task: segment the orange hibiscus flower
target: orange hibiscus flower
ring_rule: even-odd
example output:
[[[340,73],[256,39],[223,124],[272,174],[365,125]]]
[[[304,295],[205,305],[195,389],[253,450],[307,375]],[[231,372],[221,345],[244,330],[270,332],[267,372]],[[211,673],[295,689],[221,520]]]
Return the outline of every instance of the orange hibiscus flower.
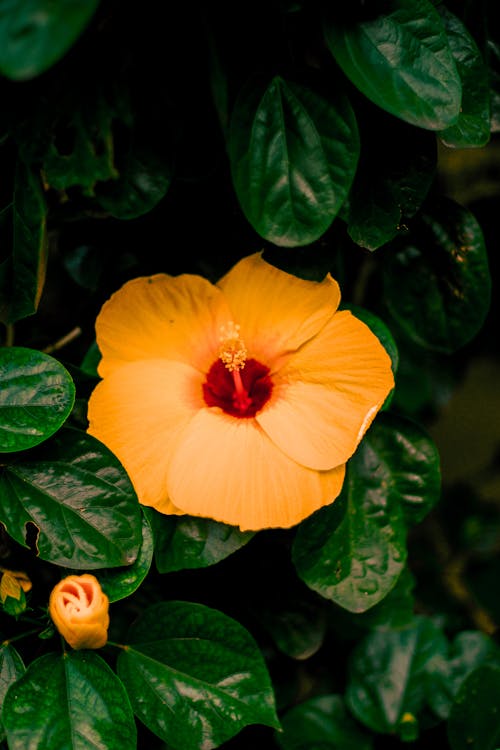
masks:
[[[128,282],[105,303],[96,321],[97,343],[102,356],[98,371],[102,378],[89,400],[89,432],[109,447],[127,470],[141,503],[167,514],[185,514],[206,517],[248,530],[293,526],[337,497],[342,488],[345,466],[394,384],[389,355],[369,328],[348,311],[338,311],[340,292],[337,282],[328,274],[322,282],[305,281],[269,265],[259,253],[242,259],[215,285],[197,275],[141,277]]]

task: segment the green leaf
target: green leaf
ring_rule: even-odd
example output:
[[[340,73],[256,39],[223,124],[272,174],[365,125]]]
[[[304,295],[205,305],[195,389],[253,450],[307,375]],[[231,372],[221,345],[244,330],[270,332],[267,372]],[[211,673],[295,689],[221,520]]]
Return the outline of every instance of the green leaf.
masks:
[[[27,524],[33,524],[38,534],[36,545],[40,557],[57,565],[79,569],[95,569],[132,564],[137,556],[141,540],[141,512],[136,495],[125,471],[114,455],[99,441],[87,434],[71,428],[63,428],[50,442],[10,463],[4,462],[0,468],[0,519],[10,536],[22,545],[28,546],[26,537],[32,537],[27,528]]]
[[[61,656],[51,653],[38,658],[30,664],[24,676],[9,689],[4,702],[3,719],[7,735],[9,750],[62,750],[87,750],[99,747],[108,750],[136,750],[137,734],[134,718],[126,692],[120,681],[102,658],[91,650],[68,651]]]
[[[448,737],[452,750],[494,750],[500,746],[500,718],[498,697],[500,693],[500,668],[484,665],[474,670],[467,678],[461,687],[453,705],[449,718],[447,728]]]
[[[144,112],[150,109],[151,104],[147,109],[143,107],[133,123],[122,123],[120,140],[115,139],[114,163],[118,174],[106,182],[97,184],[95,192],[97,201],[111,216],[120,219],[133,219],[146,213],[159,203],[169,189],[173,175],[173,155],[170,141],[172,137],[169,131],[168,122],[162,118],[158,123],[159,115],[157,110],[145,116]]]
[[[359,155],[359,141],[356,121],[348,100],[340,90],[330,91],[327,97],[303,86],[276,76],[265,90],[256,83],[249,84],[240,93],[233,111],[229,131],[228,149],[234,187],[242,208],[249,222],[262,237],[280,246],[290,247],[309,244],[318,239],[330,226],[346,197],[353,179]]]
[[[434,6],[427,0],[393,0],[389,6],[390,10],[366,21],[352,23],[327,19],[324,23],[324,36],[331,53],[348,78],[365,96],[381,108],[413,125],[430,130],[441,130],[456,123],[461,103],[461,83],[442,22]]]
[[[147,508],[146,512],[152,526],[155,543],[155,561],[157,568],[160,573],[172,572],[177,570],[201,568],[210,566],[224,559],[242,547],[254,536],[254,532],[241,532],[238,528],[208,519],[186,516],[175,516],[161,514],[154,510]]]
[[[414,342],[435,351],[451,353],[463,346],[475,336],[482,326],[489,310],[491,294],[491,282],[487,255],[482,230],[474,216],[467,209],[442,196],[422,211],[412,227],[411,235],[392,252],[383,268],[383,296],[388,309],[407,336]]]
[[[47,354],[23,347],[5,347],[0,350],[0,381],[2,385],[0,392],[0,452],[13,452],[30,448],[44,441],[56,432],[69,416],[75,397],[75,388],[71,377],[67,371],[58,361]]]
[[[175,750],[183,750],[187,747],[211,750],[237,734],[244,727],[251,724],[261,724],[279,728],[270,679],[262,655],[252,637],[240,624],[220,612],[200,604],[173,601],[159,603],[146,610],[131,628],[127,645],[118,660],[118,672],[128,692],[135,713],[146,726]]]
[[[408,526],[420,521],[438,499],[440,488],[439,456],[436,447],[424,431],[416,424],[388,413],[379,415],[348,464],[347,475],[341,495],[334,503],[320,510],[300,524],[293,544],[292,555],[298,574],[309,587],[351,612],[364,612],[382,600],[395,585],[404,568],[407,556],[406,539]]]
[[[18,160],[15,174],[13,200],[12,205],[5,210],[1,218],[3,224],[11,223],[12,230],[12,253],[4,262],[0,278],[0,320],[7,323],[12,323],[36,313],[45,282],[48,248],[46,218],[47,210],[40,180],[22,161]]]
[[[153,536],[150,524],[145,515],[142,522],[142,541],[138,555],[135,561],[130,565],[112,569],[106,568],[95,572],[103,590],[108,597],[111,603],[129,596],[136,591],[145,578],[150,569],[153,557],[154,546],[153,541]]]
[[[282,718],[282,733],[277,733],[275,737],[278,745],[284,750],[308,750],[312,747],[319,747],[329,750],[371,750],[373,743],[372,739],[353,719],[347,709],[341,696],[332,694],[312,698],[301,703],[286,712]]]
[[[22,659],[14,647],[7,643],[0,645],[0,710],[3,705],[8,688],[20,678],[25,673],[25,668]],[[0,725],[0,743],[5,735],[3,729],[3,721]]]
[[[450,46],[462,84],[463,95],[459,117],[456,124],[439,133],[442,142],[449,147],[461,148],[486,146],[490,138],[490,106],[489,73],[476,42],[462,22],[441,3],[436,7],[442,18]]]
[[[390,117],[383,113],[373,112],[373,107],[366,112],[361,132],[362,145],[359,165],[349,197],[349,205],[347,214],[348,234],[357,244],[370,250],[375,250],[397,236],[402,235],[407,231],[406,221],[415,214],[426,197],[435,175],[437,160],[436,138],[434,134]]]
[[[412,621],[415,604],[413,594],[413,590],[415,586],[415,579],[408,568],[404,568],[395,585],[379,603],[365,612],[350,616],[353,623],[367,629],[394,629],[406,626]]]
[[[392,631],[383,630],[371,632],[355,647],[350,656],[348,682],[346,692],[346,702],[356,718],[374,732],[386,734],[404,730],[405,723],[415,723],[410,717],[416,718],[425,706],[427,671],[432,659],[446,657],[448,646],[446,638],[436,625],[430,620],[418,615],[410,626]]]
[[[60,59],[71,47],[87,25],[99,4],[99,0],[58,0],[57,4],[48,0],[24,0],[21,5],[15,0],[4,0],[0,6],[0,73],[14,80],[24,80],[32,78],[44,72]]]
[[[450,650],[450,655],[446,658],[440,658],[433,661],[429,670],[428,687],[427,691],[429,704],[435,713],[442,719],[448,719],[455,698],[468,675],[477,668],[484,665],[500,667],[500,652],[493,640],[483,633],[476,631],[465,631],[458,633]]]

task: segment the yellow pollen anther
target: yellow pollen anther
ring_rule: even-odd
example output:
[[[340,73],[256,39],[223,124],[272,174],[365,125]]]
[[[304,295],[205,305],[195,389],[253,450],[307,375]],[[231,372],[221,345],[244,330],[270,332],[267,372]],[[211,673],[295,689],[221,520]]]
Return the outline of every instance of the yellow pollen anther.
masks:
[[[220,340],[221,344],[219,352],[219,357],[227,369],[231,372],[238,371],[244,368],[247,356],[247,350],[243,341],[240,336],[240,326],[232,321],[230,321],[227,326],[221,326],[221,331]]]

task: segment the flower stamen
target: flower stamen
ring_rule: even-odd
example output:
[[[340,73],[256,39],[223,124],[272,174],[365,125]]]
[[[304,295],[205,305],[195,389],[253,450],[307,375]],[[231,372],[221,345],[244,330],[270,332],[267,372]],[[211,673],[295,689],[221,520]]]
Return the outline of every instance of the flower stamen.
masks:
[[[219,353],[219,357],[227,369],[231,372],[238,371],[245,366],[247,355],[247,350],[243,341],[240,335],[240,326],[232,321],[229,321],[228,325],[220,328],[221,334],[219,339],[221,343]]]
[[[240,326],[229,320],[228,326],[221,326],[219,357],[232,376],[234,384],[234,389],[233,402],[238,411],[245,412],[252,402],[242,381],[240,372],[245,366],[247,355],[247,350],[243,341],[240,335]]]

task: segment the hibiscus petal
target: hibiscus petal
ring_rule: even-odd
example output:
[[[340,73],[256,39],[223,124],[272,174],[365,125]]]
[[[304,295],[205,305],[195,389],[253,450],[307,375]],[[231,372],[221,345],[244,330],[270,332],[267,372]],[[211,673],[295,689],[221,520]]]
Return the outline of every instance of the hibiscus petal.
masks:
[[[220,329],[232,317],[220,290],[205,279],[199,276],[186,274],[175,277],[163,274],[148,277],[140,277],[128,282],[105,303],[96,321],[97,344],[102,355],[99,372],[103,378],[124,362],[152,358],[161,358],[186,362],[205,372],[218,356]]]
[[[329,275],[321,282],[307,281],[278,269],[263,260],[259,252],[239,261],[218,283],[231,307],[234,322],[240,324],[242,337],[250,356],[273,368],[279,365],[281,356],[295,350],[316,334],[334,314],[340,301],[340,292],[337,282]]]
[[[163,360],[147,360],[123,365],[97,385],[90,398],[88,411],[89,425],[88,432],[102,442],[116,455],[129,475],[141,503],[153,507],[165,514],[178,512],[168,498],[166,486],[169,460],[181,430],[202,405],[201,376],[196,370],[182,363]]]
[[[255,418],[276,445],[295,461],[313,469],[326,470],[345,462],[351,457],[365,432],[394,385],[390,359],[380,342],[367,326],[346,310],[336,314],[320,333],[293,356],[281,370],[273,376],[274,390],[269,404]]]
[[[333,501],[340,494],[346,467],[340,466],[330,472],[319,472],[308,469],[294,462],[280,451],[252,419],[235,419],[215,409],[204,409],[191,421],[181,436],[169,467],[168,492],[176,506],[191,515],[207,517],[248,530],[293,526],[321,507]]]

